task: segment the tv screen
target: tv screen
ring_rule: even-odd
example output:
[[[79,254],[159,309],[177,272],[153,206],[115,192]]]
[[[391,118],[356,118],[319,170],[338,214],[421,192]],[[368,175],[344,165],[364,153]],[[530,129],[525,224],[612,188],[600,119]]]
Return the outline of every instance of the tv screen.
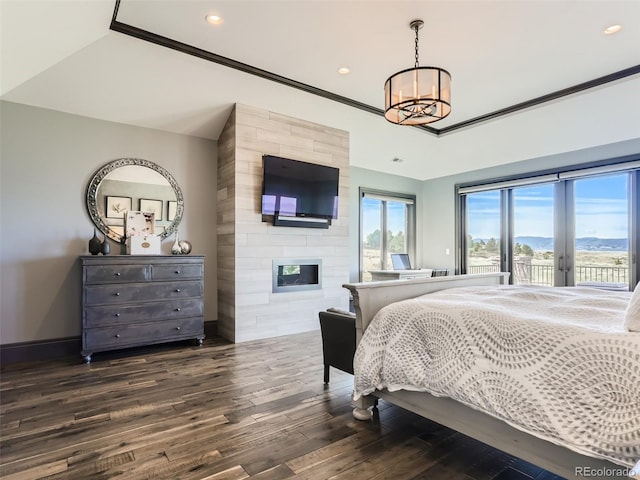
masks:
[[[268,155],[263,155],[263,167],[264,171],[262,197],[262,215],[278,215],[304,217],[331,218],[337,218],[339,168],[315,164]]]

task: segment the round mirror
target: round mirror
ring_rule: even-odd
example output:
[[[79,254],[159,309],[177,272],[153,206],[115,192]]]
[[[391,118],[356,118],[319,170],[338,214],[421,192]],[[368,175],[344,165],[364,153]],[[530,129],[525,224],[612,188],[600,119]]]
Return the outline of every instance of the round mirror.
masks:
[[[123,244],[125,237],[125,218],[128,211],[154,212],[154,226],[154,234],[164,238],[176,231],[183,214],[183,197],[179,186],[171,174],[164,168],[150,161],[134,158],[122,158],[106,164],[94,174],[87,188],[86,202],[89,214],[97,228],[108,237]]]

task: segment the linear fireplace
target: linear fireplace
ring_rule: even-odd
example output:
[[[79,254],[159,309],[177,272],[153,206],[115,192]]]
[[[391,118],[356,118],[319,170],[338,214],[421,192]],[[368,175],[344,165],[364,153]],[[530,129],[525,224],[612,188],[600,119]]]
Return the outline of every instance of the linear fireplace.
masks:
[[[272,262],[272,293],[290,292],[304,290],[313,290],[322,288],[322,259],[274,259]]]

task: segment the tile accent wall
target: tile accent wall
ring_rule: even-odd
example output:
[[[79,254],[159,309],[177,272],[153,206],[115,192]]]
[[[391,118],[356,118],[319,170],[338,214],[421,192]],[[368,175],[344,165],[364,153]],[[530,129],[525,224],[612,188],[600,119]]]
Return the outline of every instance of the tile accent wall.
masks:
[[[236,103],[218,141],[217,233],[218,247],[218,333],[234,342],[273,337],[319,329],[318,312],[329,307],[348,308],[348,293],[341,285],[349,281],[348,245],[349,235],[348,209],[349,187],[349,136],[348,132]],[[334,219],[329,229],[279,227],[261,221],[262,154],[269,154],[291,159],[332,166],[340,168],[338,219]],[[272,293],[272,259],[322,258],[322,289],[296,292]]]

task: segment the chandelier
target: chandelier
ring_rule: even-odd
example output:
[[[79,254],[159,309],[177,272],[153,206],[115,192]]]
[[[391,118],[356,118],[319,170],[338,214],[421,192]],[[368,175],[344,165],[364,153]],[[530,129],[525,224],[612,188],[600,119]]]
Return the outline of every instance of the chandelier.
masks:
[[[410,24],[411,29],[415,31],[415,64],[413,68],[400,71],[389,77],[385,83],[385,118],[392,123],[404,125],[423,125],[443,119],[451,112],[451,75],[447,70],[437,67],[428,66],[420,67],[418,51],[418,32],[425,23],[421,20],[413,20]]]

